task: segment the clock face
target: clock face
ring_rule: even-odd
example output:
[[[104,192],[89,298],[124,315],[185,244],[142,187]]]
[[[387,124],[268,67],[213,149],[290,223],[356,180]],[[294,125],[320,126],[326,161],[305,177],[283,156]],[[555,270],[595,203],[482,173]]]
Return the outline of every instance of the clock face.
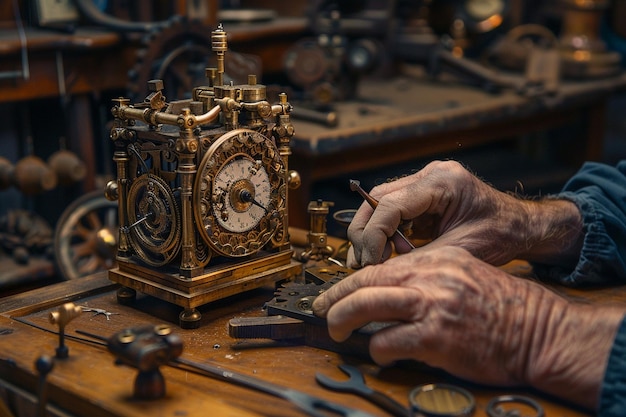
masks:
[[[215,217],[220,225],[231,232],[239,233],[248,231],[256,227],[266,213],[271,199],[270,179],[260,160],[254,161],[247,154],[236,155],[236,156],[221,168],[215,177],[213,187],[213,207]]]
[[[229,257],[242,257],[256,253],[266,245],[283,224],[286,212],[286,169],[282,158],[274,142],[258,132],[246,129],[236,129],[221,136],[209,148],[198,167],[198,173],[195,180],[193,201],[196,224],[202,238],[218,254]]]
[[[465,9],[468,15],[473,19],[477,21],[482,21],[487,19],[493,16],[502,14],[504,10],[504,0],[466,0],[464,4]]]

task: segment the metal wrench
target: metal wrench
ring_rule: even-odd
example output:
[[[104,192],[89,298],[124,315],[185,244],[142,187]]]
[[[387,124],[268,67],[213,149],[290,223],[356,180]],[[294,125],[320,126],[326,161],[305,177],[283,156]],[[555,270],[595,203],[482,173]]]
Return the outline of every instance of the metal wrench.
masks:
[[[395,416],[401,417],[405,417],[409,416],[410,410],[390,397],[367,386],[363,375],[357,367],[345,364],[342,364],[337,367],[349,376],[349,380],[339,381],[330,378],[320,373],[316,373],[316,381],[325,388],[340,392],[346,392],[355,394],[360,396]]]
[[[281,386],[244,374],[228,370],[213,364],[199,362],[179,357],[170,358],[166,365],[176,368],[225,381],[281,398],[290,402],[295,406],[312,417],[327,417],[331,414],[343,417],[373,417],[371,414],[304,393],[293,389]],[[115,349],[111,349],[111,341],[119,340],[119,333],[109,338],[80,330],[75,330],[80,334],[88,336],[99,341],[102,345],[106,346],[110,352],[115,354]],[[150,354],[150,349],[143,349],[151,357],[156,357]],[[133,349],[134,352],[142,349]]]
[[[328,416],[330,412],[336,415],[346,417],[373,417],[368,413],[328,401],[293,389],[287,388],[250,376],[232,371],[229,371],[217,366],[206,363],[201,363],[178,357],[171,362],[170,365],[183,365],[183,369],[194,370],[202,374],[228,382],[233,383],[284,399],[290,402],[301,410],[314,417],[323,417]]]

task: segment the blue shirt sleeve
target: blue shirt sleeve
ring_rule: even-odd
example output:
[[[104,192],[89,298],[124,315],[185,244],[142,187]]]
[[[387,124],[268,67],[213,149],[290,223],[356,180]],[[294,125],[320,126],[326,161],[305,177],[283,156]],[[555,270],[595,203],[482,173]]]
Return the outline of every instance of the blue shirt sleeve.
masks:
[[[585,234],[582,251],[577,266],[572,270],[566,270],[560,267],[541,265],[535,265],[538,274],[558,281],[565,285],[596,284],[611,282],[626,282],[626,159],[615,166],[592,162],[587,162],[566,184],[561,192],[554,197],[570,200],[576,204],[581,212]]]
[[[626,161],[622,161],[615,166],[588,162],[567,182],[562,191],[554,197],[567,199],[575,203],[581,212],[585,235],[579,261],[573,270],[566,270],[562,268],[543,265],[535,265],[537,273],[557,280],[566,285],[593,284],[611,282],[626,282]],[[626,317],[620,325],[609,356],[602,386],[598,413],[598,417],[626,417]]]
[[[626,416],[626,318],[622,322],[617,334],[609,357],[601,391],[598,413],[598,417],[622,417]]]

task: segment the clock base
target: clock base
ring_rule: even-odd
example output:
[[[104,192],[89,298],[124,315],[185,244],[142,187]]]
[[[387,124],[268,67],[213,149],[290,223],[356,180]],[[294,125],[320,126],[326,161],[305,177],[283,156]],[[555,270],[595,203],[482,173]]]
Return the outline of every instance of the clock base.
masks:
[[[109,270],[109,279],[123,286],[118,292],[118,302],[125,304],[132,302],[137,291],[166,301],[184,308],[179,317],[181,328],[196,328],[200,326],[201,316],[196,307],[224,298],[281,281],[291,281],[302,275],[303,267],[301,263],[292,259],[292,251],[284,251],[265,255],[241,261],[232,260],[207,269],[204,274],[191,278],[183,278],[178,274],[159,271],[132,262],[118,261],[118,267]]]

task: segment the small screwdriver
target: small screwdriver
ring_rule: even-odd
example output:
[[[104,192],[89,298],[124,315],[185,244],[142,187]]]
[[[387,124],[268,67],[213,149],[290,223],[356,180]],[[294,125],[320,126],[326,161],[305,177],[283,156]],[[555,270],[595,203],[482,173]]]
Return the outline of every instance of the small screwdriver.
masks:
[[[378,201],[366,192],[360,185],[360,181],[351,179],[349,182],[351,190],[359,193],[370,206],[375,210],[378,205]],[[415,249],[415,247],[405,235],[397,228],[393,235],[396,235],[406,243],[411,249]]]

